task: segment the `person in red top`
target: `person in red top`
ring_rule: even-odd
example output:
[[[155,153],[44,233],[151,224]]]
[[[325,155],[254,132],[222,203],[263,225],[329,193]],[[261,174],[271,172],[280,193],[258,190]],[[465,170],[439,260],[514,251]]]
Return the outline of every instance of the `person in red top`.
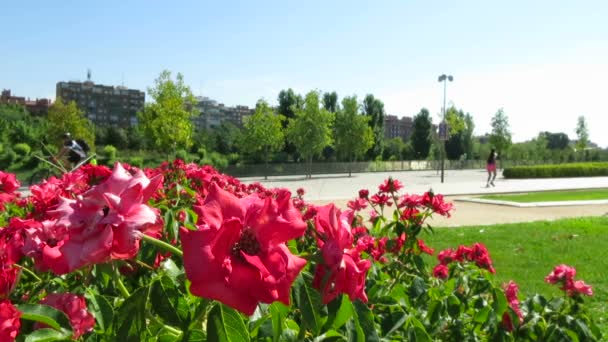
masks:
[[[498,155],[495,151],[495,149],[491,149],[491,151],[487,160],[487,162],[486,169],[488,173],[488,177],[486,187],[495,186],[494,181],[496,177],[496,160]]]

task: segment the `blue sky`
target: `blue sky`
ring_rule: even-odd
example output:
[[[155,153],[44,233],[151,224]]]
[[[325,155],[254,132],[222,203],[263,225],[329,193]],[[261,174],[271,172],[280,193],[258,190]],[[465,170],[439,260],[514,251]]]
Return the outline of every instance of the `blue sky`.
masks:
[[[563,131],[573,139],[577,116],[584,115],[589,123],[591,140],[608,147],[608,136],[603,131],[608,125],[605,101],[608,76],[608,1],[463,1],[222,1],[11,1],[1,4],[0,29],[3,35],[0,51],[0,87],[12,89],[16,95],[35,97],[54,97],[56,81],[84,80],[89,67],[95,82],[141,89],[148,87],[163,69],[182,73],[196,95],[207,95],[229,105],[242,104],[253,106],[260,97],[274,103],[279,90],[290,87],[301,93],[314,89],[338,92],[339,96],[373,94],[383,100],[388,113],[401,116],[414,114],[425,106],[438,118],[442,103],[443,89],[436,79],[440,73],[451,73],[455,79],[448,87],[447,100],[475,117],[477,134],[487,133],[491,116],[502,106],[509,118],[515,141],[533,138],[540,130]]]

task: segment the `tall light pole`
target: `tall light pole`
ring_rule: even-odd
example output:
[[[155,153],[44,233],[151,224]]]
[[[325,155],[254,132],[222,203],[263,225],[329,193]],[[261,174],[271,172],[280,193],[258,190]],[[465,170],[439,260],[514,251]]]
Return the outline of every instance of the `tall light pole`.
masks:
[[[444,177],[445,155],[445,142],[447,139],[448,133],[448,129],[446,119],[446,97],[447,81],[453,81],[453,77],[454,76],[450,75],[443,74],[438,77],[438,82],[444,82],[443,119],[439,126],[439,138],[442,142],[441,165],[441,183],[444,183]]]

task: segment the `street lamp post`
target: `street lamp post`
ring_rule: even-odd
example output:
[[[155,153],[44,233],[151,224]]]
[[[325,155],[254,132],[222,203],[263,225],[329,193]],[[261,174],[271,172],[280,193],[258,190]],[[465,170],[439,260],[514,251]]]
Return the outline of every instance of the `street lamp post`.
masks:
[[[444,178],[445,156],[445,141],[447,140],[448,130],[446,119],[446,97],[447,81],[453,81],[453,76],[449,75],[443,74],[438,77],[438,81],[444,83],[443,115],[443,119],[439,127],[439,138],[442,142],[442,146],[441,169],[441,183],[444,183]]]

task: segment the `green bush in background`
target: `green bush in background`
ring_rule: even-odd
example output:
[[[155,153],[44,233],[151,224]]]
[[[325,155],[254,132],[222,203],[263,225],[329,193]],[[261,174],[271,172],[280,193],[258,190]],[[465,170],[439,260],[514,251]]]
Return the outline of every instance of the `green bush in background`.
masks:
[[[31,147],[28,144],[24,143],[19,143],[14,145],[13,150],[20,156],[27,156],[29,155],[31,151]]]
[[[115,147],[111,145],[105,145],[102,151],[103,156],[111,160],[117,159],[116,158],[117,151],[116,147]]]
[[[505,168],[502,175],[506,178],[516,179],[527,178],[548,178],[571,177],[608,176],[608,163],[604,162],[599,162],[597,163],[575,163],[567,164],[547,165],[525,166],[518,166]]]

